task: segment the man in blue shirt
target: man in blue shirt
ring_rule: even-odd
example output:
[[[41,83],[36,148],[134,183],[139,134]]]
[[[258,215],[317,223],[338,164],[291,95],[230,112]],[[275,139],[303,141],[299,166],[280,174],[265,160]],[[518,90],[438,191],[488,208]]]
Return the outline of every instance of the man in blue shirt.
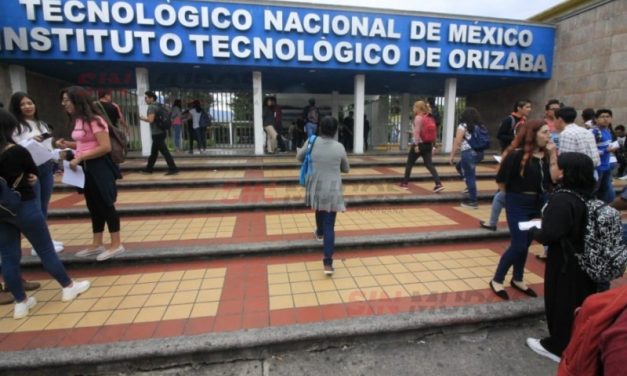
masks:
[[[597,198],[609,204],[615,199],[615,193],[612,184],[612,179],[610,159],[611,154],[617,149],[612,146],[612,135],[609,126],[612,120],[612,112],[608,109],[600,109],[595,112],[596,128],[592,129],[592,132],[595,137],[596,142],[600,157],[600,164],[597,168],[599,178],[598,179],[596,193]]]

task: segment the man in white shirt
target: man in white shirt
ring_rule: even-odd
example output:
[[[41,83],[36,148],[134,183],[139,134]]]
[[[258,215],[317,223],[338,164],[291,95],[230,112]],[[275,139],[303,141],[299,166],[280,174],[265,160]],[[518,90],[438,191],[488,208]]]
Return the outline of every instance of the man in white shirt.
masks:
[[[592,159],[595,169],[600,163],[600,158],[595,139],[593,134],[586,129],[574,123],[574,121],[577,115],[576,110],[572,107],[563,107],[556,112],[555,129],[560,132],[559,139],[559,152],[579,152],[587,155]],[[554,181],[556,180],[558,174],[557,169],[557,153],[555,148],[550,150],[550,158],[551,174]]]

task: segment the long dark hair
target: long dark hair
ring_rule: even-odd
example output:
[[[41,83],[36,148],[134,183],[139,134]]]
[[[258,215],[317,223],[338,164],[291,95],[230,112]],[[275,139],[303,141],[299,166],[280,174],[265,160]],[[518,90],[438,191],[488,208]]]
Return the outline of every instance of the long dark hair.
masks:
[[[585,197],[591,197],[596,183],[594,176],[594,167],[592,159],[588,156],[582,153],[576,152],[567,152],[563,153],[560,153],[557,163],[559,168],[563,171],[563,177],[560,185],[564,188],[572,190],[577,192]]]
[[[74,106],[74,113],[69,115],[71,123],[73,123],[69,125],[73,128],[75,119],[80,119],[88,123],[97,119],[96,117],[99,113],[93,104],[90,93],[85,88],[78,86],[70,86],[70,87],[62,89],[60,93],[60,99],[63,100],[63,94],[66,94]]]
[[[14,143],[12,136],[19,125],[19,123],[15,116],[8,111],[4,109],[0,109],[0,152],[10,143]]]
[[[519,126],[515,137],[511,144],[503,153],[503,158],[509,154],[514,150],[519,148],[522,149],[523,155],[520,166],[519,171],[520,176],[523,176],[526,165],[532,156],[536,145],[536,136],[538,132],[546,123],[544,120],[530,120]]]
[[[466,128],[469,132],[473,133],[475,125],[481,125],[482,121],[478,110],[473,107],[466,107],[460,116],[460,123],[466,124]]]
[[[17,129],[19,134],[24,133],[25,129],[29,132],[32,131],[32,127],[28,123],[25,118],[21,110],[21,101],[25,98],[30,99],[33,103],[35,107],[34,120],[39,121],[38,113],[38,109],[37,105],[35,101],[31,96],[24,92],[15,92],[11,97],[9,106],[9,110],[15,117],[18,121],[18,125]]]

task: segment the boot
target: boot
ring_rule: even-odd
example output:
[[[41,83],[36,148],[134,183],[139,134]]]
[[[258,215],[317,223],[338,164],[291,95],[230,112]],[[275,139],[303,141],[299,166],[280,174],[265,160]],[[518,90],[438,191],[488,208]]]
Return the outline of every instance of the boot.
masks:
[[[14,302],[14,298],[12,294],[9,292],[4,290],[3,286],[0,283],[0,305],[6,305],[10,304]]]

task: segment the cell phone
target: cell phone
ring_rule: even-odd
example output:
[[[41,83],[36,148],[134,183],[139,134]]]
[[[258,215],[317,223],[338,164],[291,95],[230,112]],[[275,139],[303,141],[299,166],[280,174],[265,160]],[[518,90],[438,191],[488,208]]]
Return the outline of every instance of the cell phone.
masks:
[[[44,140],[52,137],[53,136],[49,133],[43,133],[41,136],[42,140]]]

